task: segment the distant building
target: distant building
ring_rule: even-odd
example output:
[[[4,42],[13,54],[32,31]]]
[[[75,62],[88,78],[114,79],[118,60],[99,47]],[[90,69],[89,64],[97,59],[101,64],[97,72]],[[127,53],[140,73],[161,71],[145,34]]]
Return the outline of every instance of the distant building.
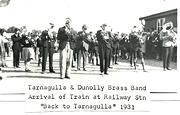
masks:
[[[170,10],[163,12],[162,12],[155,14],[143,17],[140,17],[139,19],[142,23],[146,23],[144,25],[144,31],[149,32],[150,32],[154,30],[156,30],[160,31],[164,23],[169,22],[167,21],[172,21],[175,29],[177,30],[177,9],[172,9],[174,10]]]

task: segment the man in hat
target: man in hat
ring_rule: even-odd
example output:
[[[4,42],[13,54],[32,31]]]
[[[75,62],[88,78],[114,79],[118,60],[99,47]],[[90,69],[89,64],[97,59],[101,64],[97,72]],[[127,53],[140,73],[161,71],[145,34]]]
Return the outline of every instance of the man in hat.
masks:
[[[50,27],[48,29],[43,31],[41,36],[42,44],[42,74],[44,74],[46,70],[46,64],[48,55],[49,57],[49,72],[51,73],[55,73],[54,69],[53,68],[53,58],[54,50],[55,36],[53,36],[53,32],[54,24],[50,23],[49,24]]]
[[[87,33],[87,26],[85,25],[82,26],[82,31],[78,32],[77,46],[76,47],[78,53],[77,54],[77,70],[80,70],[81,64],[81,57],[83,57],[83,70],[86,71],[86,67],[87,63],[88,52],[90,40],[88,37],[89,37],[89,33]]]
[[[113,54],[113,64],[119,64],[117,62],[119,50],[119,46],[120,40],[119,35],[120,34],[116,33],[114,35],[113,44],[112,48],[113,46],[113,52],[112,50]]]
[[[70,79],[71,68],[73,56],[73,50],[75,47],[74,41],[73,30],[71,27],[71,20],[70,18],[66,18],[65,22],[65,26],[64,26],[60,28],[59,27],[57,38],[59,42],[59,46],[60,54],[59,59],[60,57],[60,79],[65,78]]]
[[[13,64],[14,68],[19,68],[20,55],[21,49],[21,44],[20,40],[21,42],[20,32],[16,27],[15,32],[11,37],[12,43],[13,57]]]
[[[89,58],[89,63],[93,62],[92,63],[93,65],[97,65],[98,67],[99,63],[98,65],[99,61],[99,55],[98,46],[98,42],[96,36],[92,33],[94,32],[90,32],[90,40],[89,47],[89,51],[88,51],[90,55]]]
[[[108,75],[107,70],[108,72],[109,61],[111,45],[109,42],[109,35],[107,31],[106,30],[106,26],[108,25],[104,24],[102,25],[100,30],[98,30],[96,34],[99,46],[99,51],[100,65],[100,69],[101,75],[106,74],[104,75]]]
[[[160,39],[162,40],[163,52],[163,67],[164,71],[169,70],[171,70],[170,65],[171,58],[173,50],[173,47],[176,41],[176,34],[173,30],[173,24],[172,22],[168,22],[164,24],[163,28],[160,33]]]
[[[135,26],[134,26],[129,35],[129,39],[130,55],[130,61],[131,67],[133,62],[134,64],[135,71],[137,68],[137,57],[139,53],[139,56],[141,60],[141,62],[143,69],[144,72],[148,72],[145,70],[145,65],[142,49],[142,36],[141,34],[143,33],[139,32],[139,31],[137,27]]]

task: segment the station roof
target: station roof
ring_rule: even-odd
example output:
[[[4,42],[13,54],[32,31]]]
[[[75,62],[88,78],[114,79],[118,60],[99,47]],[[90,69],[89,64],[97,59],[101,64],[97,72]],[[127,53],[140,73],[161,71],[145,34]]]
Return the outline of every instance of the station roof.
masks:
[[[158,13],[147,16],[143,17],[140,17],[139,20],[144,20],[142,19],[147,20],[148,19],[160,17],[172,14],[176,14],[177,13],[177,9],[174,9],[170,10]]]

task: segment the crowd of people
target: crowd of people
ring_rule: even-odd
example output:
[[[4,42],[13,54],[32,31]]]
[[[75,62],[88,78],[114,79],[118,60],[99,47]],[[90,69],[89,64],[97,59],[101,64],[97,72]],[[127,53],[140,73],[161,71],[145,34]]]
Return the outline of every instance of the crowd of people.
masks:
[[[117,64],[120,59],[124,59],[129,60],[130,66],[137,70],[137,59],[140,58],[142,66],[144,72],[146,72],[145,65],[144,56],[148,58],[153,58],[163,60],[163,70],[170,70],[170,64],[173,48],[177,48],[176,43],[176,34],[173,30],[173,26],[172,22],[169,22],[164,25],[161,31],[145,32],[140,30],[135,25],[132,29],[131,32],[127,34],[125,33],[113,32],[112,29],[107,30],[108,24],[102,24],[99,30],[95,33],[88,31],[88,26],[84,24],[81,31],[77,32],[71,26],[71,18],[66,18],[64,26],[59,28],[57,32],[54,31],[54,24],[50,23],[48,28],[41,32],[37,32],[36,34],[29,33],[24,25],[21,29],[15,28],[14,32],[10,39],[7,39],[4,35],[5,30],[0,28],[0,67],[7,67],[6,61],[6,57],[9,56],[10,48],[12,48],[13,56],[13,64],[14,68],[20,68],[20,59],[24,60],[25,72],[31,72],[31,60],[37,60],[38,64],[37,66],[42,66],[42,74],[46,73],[46,68],[47,58],[49,58],[49,73],[56,73],[53,68],[53,55],[55,52],[59,52],[59,58],[60,78],[70,78],[71,72],[71,67],[74,67],[76,61],[76,64],[77,71],[82,70],[87,72],[87,64],[90,63],[97,66],[100,66],[100,75],[108,75],[108,68],[112,68],[112,65]],[[12,45],[9,45],[11,40]]]

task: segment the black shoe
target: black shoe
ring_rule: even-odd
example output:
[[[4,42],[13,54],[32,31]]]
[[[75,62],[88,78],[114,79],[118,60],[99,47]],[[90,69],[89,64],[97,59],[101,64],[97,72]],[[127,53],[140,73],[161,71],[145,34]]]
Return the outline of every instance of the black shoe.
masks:
[[[50,73],[57,73],[53,70],[51,70]]]
[[[31,70],[27,69],[25,69],[25,72],[31,72]]]
[[[167,70],[173,70],[171,68],[167,68]]]
[[[2,77],[0,75],[0,80],[2,80]]]
[[[77,68],[77,70],[80,70],[80,68]]]
[[[100,75],[104,75],[102,71],[100,74]]]
[[[108,75],[110,75],[106,72],[103,74]]]
[[[45,71],[42,71],[41,74],[45,74]]]
[[[66,79],[70,79],[70,77],[69,76],[65,76]]]
[[[143,72],[149,72],[147,70],[143,70]]]
[[[8,67],[5,63],[4,67]]]
[[[74,64],[72,67],[73,68],[75,68]]]
[[[84,67],[83,71],[87,71]]]

